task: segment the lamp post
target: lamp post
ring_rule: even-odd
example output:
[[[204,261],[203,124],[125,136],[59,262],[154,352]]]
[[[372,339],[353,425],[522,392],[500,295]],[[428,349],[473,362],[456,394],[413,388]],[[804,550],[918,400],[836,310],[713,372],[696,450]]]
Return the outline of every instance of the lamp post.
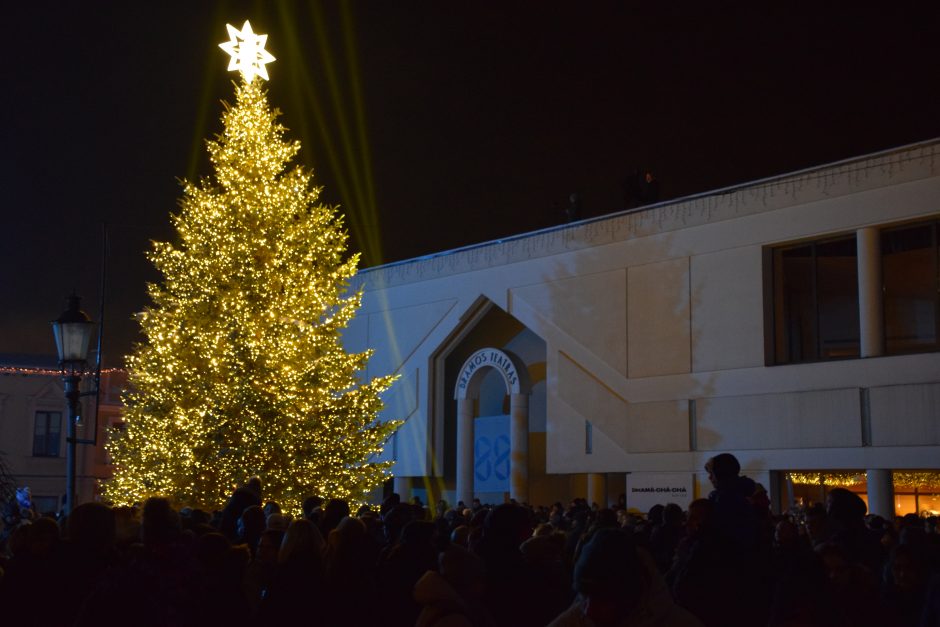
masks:
[[[67,309],[52,324],[58,355],[59,368],[63,379],[68,408],[66,475],[66,498],[65,513],[69,515],[75,505],[76,463],[76,422],[79,416],[79,403],[81,394],[79,388],[82,374],[86,371],[87,363],[86,359],[93,327],[91,320],[80,308],[80,298],[73,293],[67,300]]]

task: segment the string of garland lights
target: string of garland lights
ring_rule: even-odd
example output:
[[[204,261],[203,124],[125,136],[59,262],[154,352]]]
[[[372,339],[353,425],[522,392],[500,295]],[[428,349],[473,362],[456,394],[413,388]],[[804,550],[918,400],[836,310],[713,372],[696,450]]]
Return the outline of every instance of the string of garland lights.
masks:
[[[129,504],[154,495],[170,497],[176,504],[219,509],[233,489],[255,475],[262,477],[265,500],[275,500],[286,510],[299,513],[303,498],[313,495],[359,501],[390,477],[391,461],[375,462],[401,421],[379,421],[380,395],[396,378],[389,376],[360,380],[372,351],[348,354],[341,345],[341,334],[360,307],[362,291],[347,295],[346,289],[357,268],[358,255],[345,257],[347,235],[334,208],[320,204],[312,176],[300,166],[288,167],[301,145],[287,140],[263,89],[264,64],[275,59],[263,49],[266,36],[254,34],[247,21],[241,31],[227,27],[232,40],[220,46],[232,55],[231,68],[243,73],[234,104],[222,113],[223,133],[207,143],[215,178],[184,184],[180,213],[172,216],[180,243],[155,243],[149,257],[164,278],[148,290],[153,303],[138,317],[145,340],[128,359],[130,391],[125,394],[124,428],[110,431],[107,449],[116,466],[114,476],[103,485],[105,497],[116,504]]]
[[[62,376],[61,370],[55,369],[35,367],[0,366],[0,375],[42,376],[53,376],[58,377]],[[103,368],[100,373],[103,375],[122,371],[122,368]]]
[[[866,483],[866,475],[862,473],[788,473],[788,477],[794,484],[836,487],[853,487]],[[893,484],[897,487],[913,488],[922,489],[927,488],[940,490],[940,472],[931,472],[896,471],[892,472]]]

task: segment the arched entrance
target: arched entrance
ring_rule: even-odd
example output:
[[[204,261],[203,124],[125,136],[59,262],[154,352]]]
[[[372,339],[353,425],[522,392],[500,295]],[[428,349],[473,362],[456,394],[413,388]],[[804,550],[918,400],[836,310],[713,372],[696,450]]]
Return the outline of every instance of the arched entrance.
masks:
[[[474,497],[474,400],[478,398],[481,383],[487,370],[491,368],[496,370],[502,375],[510,401],[510,496],[518,502],[528,502],[528,441],[529,397],[530,389],[526,368],[520,359],[511,353],[495,348],[483,348],[473,353],[464,363],[460,370],[455,389],[455,398],[457,402],[457,500],[469,505]]]

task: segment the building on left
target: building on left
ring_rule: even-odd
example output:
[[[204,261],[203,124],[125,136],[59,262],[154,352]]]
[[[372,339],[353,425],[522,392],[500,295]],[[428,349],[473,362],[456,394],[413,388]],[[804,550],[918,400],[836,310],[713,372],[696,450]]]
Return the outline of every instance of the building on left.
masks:
[[[68,413],[63,384],[54,356],[14,355],[0,355],[0,456],[18,488],[29,487],[39,513],[56,513],[61,509],[66,483],[66,438]],[[126,371],[118,369],[102,370],[97,422],[95,418],[95,395],[83,396],[76,431],[79,440],[93,440],[95,444],[78,444],[76,459],[76,503],[98,500],[98,483],[112,474],[104,445],[107,427],[121,423],[121,392],[127,381]],[[83,392],[94,389],[94,376],[82,378],[81,388]]]

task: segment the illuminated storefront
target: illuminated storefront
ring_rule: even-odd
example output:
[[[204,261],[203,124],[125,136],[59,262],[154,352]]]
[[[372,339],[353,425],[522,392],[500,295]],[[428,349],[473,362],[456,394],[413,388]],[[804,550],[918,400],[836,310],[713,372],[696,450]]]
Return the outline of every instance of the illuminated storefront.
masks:
[[[893,472],[893,484],[895,515],[900,516],[913,513],[923,516],[940,516],[940,471],[917,471],[909,470]],[[800,471],[785,474],[788,491],[792,494],[792,503],[803,506],[815,503],[824,503],[829,490],[836,487],[848,489],[858,494],[868,504],[868,488],[865,471],[826,472]]]

